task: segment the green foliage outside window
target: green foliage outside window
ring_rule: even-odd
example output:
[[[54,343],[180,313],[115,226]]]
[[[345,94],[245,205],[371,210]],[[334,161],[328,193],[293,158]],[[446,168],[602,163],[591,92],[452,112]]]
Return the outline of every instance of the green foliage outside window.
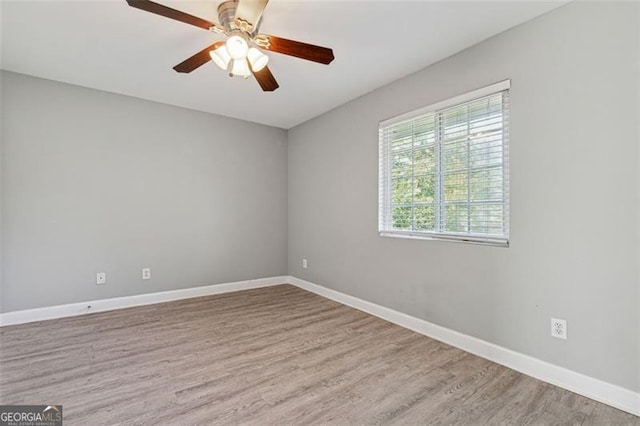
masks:
[[[393,228],[399,230],[501,235],[504,229],[503,144],[503,106],[502,93],[498,94],[394,126],[390,144],[391,212],[393,219]]]

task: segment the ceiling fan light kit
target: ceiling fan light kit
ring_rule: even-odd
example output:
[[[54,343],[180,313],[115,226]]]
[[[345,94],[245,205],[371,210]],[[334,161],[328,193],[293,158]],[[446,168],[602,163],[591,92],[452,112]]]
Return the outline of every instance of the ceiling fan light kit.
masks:
[[[245,59],[247,55],[249,47],[247,42],[244,38],[242,34],[235,34],[229,37],[226,43],[226,47],[230,57],[237,60]]]
[[[269,58],[268,56],[264,54],[258,49],[252,46],[248,51],[247,59],[251,65],[253,71],[257,72],[261,70],[268,64]]]
[[[229,64],[231,60],[231,58],[227,50],[225,43],[221,42],[220,41],[219,45],[209,52],[209,55],[216,65],[225,70],[227,70]]]
[[[211,60],[222,69],[227,71],[230,76],[239,76],[245,78],[253,75],[264,91],[275,91],[279,86],[273,75],[267,66],[269,58],[261,49],[283,54],[327,65],[334,60],[333,50],[327,48],[259,33],[258,32],[262,19],[262,14],[269,0],[232,0],[221,3],[217,8],[219,24],[214,23],[162,5],[148,0],[127,0],[128,4],[132,7],[202,28],[228,37],[226,42],[218,41],[175,66],[174,70],[181,73],[189,73]]]
[[[236,76],[247,78],[251,75],[250,67],[246,59],[234,59],[231,65],[230,64],[229,76],[233,77]]]

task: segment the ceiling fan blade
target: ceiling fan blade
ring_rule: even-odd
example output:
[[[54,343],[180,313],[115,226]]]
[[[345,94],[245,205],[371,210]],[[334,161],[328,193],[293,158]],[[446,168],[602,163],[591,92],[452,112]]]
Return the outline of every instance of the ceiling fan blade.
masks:
[[[236,8],[235,19],[236,25],[240,28],[250,33],[254,31],[259,22],[261,16],[269,0],[239,0]]]
[[[199,52],[177,65],[173,67],[174,70],[181,73],[189,73],[194,70],[203,65],[211,60],[209,52],[216,49],[225,43],[221,41],[217,41],[217,42],[211,45]]]
[[[197,17],[171,8],[148,0],[127,0],[129,6],[152,13],[192,25],[208,30],[214,25],[213,23]]]
[[[286,39],[270,35],[259,35],[255,38],[259,46],[267,50],[296,57],[299,58],[324,64],[328,64],[335,60],[332,49]]]
[[[257,72],[252,72],[257,81],[263,90],[264,91],[275,91],[279,86],[273,75],[266,65],[264,68]]]

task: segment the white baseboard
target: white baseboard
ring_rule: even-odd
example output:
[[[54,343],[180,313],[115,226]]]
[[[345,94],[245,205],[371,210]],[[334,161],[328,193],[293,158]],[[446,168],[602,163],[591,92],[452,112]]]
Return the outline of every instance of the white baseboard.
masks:
[[[86,314],[171,301],[238,291],[288,283],[289,277],[281,276],[228,283],[219,284],[168,291],[113,298],[31,309],[10,312],[0,313],[0,326],[5,326]]]
[[[370,314],[416,332],[448,344],[538,379],[630,413],[640,417],[640,394],[632,391],[535,358],[479,339],[379,305],[294,277],[289,277],[288,282],[298,287],[316,294]]]
[[[92,301],[10,312],[0,313],[0,327],[44,320],[74,316],[183,299],[226,293],[283,284],[291,284],[303,289],[370,314],[416,332],[435,339],[541,380],[636,415],[640,417],[640,394],[632,391],[552,364],[476,338],[382,306],[291,276],[281,276],[160,292]]]

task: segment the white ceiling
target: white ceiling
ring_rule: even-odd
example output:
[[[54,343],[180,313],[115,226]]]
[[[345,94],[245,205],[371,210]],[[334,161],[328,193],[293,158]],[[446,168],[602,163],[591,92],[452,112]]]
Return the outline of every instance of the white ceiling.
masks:
[[[412,73],[483,40],[561,5],[564,2],[520,1],[329,1],[325,0],[299,1],[271,0],[265,12],[261,32],[333,48],[336,59],[328,66],[271,53],[269,66],[281,86],[274,93],[264,93],[253,79],[230,78],[211,62],[189,74],[177,74],[172,67],[222,37],[192,26],[129,7],[124,0],[46,1],[1,1],[2,42],[1,67],[7,70],[270,125],[287,129],[395,80]],[[215,10],[219,1],[156,1],[217,23]]]

